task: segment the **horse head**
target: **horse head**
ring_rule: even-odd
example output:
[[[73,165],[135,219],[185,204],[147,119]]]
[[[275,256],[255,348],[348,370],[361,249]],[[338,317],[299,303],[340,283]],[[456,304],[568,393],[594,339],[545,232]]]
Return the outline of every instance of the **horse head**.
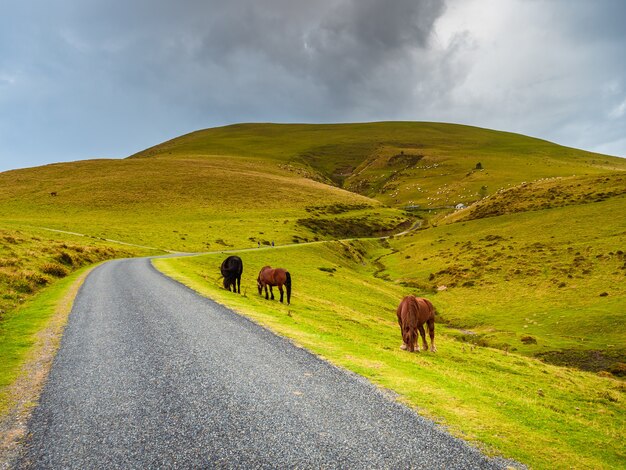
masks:
[[[403,325],[402,334],[403,341],[407,347],[407,351],[412,352],[415,350],[415,346],[417,334],[416,330],[412,328],[408,325]]]

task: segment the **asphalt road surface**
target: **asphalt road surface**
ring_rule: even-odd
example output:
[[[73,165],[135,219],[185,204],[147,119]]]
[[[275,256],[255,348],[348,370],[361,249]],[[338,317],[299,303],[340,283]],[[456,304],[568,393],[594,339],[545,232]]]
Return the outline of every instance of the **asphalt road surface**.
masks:
[[[148,258],[111,261],[93,270],[79,292],[41,400],[29,424],[29,436],[17,468],[372,468],[502,468],[511,462],[489,459],[460,440],[455,439],[359,377],[335,367],[210,300],[201,297],[153,269]]]

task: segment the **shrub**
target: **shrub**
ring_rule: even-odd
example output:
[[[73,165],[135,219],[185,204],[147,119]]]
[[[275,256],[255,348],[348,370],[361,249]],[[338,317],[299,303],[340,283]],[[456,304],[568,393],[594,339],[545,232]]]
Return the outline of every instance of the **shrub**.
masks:
[[[24,277],[16,277],[12,279],[10,284],[12,288],[16,291],[20,293],[32,293],[36,290],[33,285],[29,280]]]
[[[51,280],[47,277],[39,273],[33,272],[28,272],[30,273],[26,274],[26,279],[31,282],[37,284],[35,285],[42,286],[47,285],[50,281]]]
[[[74,260],[70,254],[64,251],[59,254],[56,259],[63,264],[71,266],[74,264]]]
[[[331,273],[337,272],[335,268],[319,267],[318,269],[321,271]]]
[[[57,263],[46,263],[41,267],[41,271],[46,274],[49,274],[61,278],[66,276],[69,274],[67,269],[63,266]]]
[[[624,363],[619,362],[614,364],[608,369],[610,373],[611,373],[616,376],[621,377],[626,377],[626,364]]]

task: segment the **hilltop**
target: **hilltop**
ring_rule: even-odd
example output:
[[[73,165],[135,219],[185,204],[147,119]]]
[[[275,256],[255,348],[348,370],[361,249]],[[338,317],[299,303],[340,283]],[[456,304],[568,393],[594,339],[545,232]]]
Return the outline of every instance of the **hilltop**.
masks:
[[[615,170],[626,170],[626,160],[566,147],[543,140],[512,133],[455,124],[420,122],[379,122],[355,124],[241,124],[197,131],[157,145],[135,155],[130,158],[176,158],[200,157],[209,159],[221,156],[252,158],[257,161],[274,162],[285,170],[361,194],[395,207],[414,206],[429,209],[463,203],[467,205],[501,189],[542,178],[603,173]]]

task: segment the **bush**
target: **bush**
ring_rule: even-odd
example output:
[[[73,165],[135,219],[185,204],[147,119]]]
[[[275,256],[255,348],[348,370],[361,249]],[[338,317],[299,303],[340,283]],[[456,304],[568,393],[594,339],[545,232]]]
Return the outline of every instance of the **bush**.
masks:
[[[537,344],[537,339],[531,336],[524,336],[521,338],[521,342],[525,344]]]
[[[27,281],[34,283],[39,286],[43,286],[47,285],[50,281],[51,280],[47,277],[41,274],[33,272],[29,272],[31,273],[26,274],[26,277]]]
[[[55,263],[46,263],[41,267],[41,271],[46,274],[49,274],[61,278],[66,276],[69,274],[67,269],[63,266],[59,264]]]
[[[74,264],[74,260],[70,254],[64,251],[60,253],[60,254],[56,259],[63,264],[71,266]]]

